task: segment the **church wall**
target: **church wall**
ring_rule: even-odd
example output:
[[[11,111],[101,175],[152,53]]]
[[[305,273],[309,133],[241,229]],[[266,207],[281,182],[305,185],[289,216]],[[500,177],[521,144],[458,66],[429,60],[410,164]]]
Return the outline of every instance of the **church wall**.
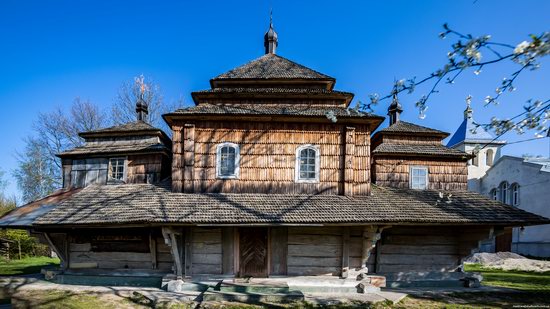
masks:
[[[410,159],[401,157],[377,156],[373,159],[373,180],[376,185],[400,188],[409,188],[410,174],[410,166],[424,166],[428,167],[428,189],[439,190],[467,190],[467,184],[468,172],[466,162],[440,159],[412,158]]]
[[[367,195],[370,189],[370,133],[367,126],[358,125],[350,128],[344,124],[273,123],[259,122],[204,122],[173,127],[173,161],[172,178],[174,191],[182,192],[263,193],[296,194],[344,194]],[[309,144],[318,146],[320,154],[320,170],[318,182],[308,183],[295,181],[296,153],[298,147]],[[236,143],[240,149],[240,171],[238,179],[217,179],[216,174],[216,146],[224,142]]]

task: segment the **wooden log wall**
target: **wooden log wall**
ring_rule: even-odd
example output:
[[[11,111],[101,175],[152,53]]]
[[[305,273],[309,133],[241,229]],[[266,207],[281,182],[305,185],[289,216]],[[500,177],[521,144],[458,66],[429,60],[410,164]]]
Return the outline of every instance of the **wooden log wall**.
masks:
[[[192,131],[182,136],[182,131],[191,130],[181,126],[174,126],[173,149],[174,153],[172,175],[173,191],[180,192],[264,193],[301,194],[343,194],[343,185],[346,180],[344,173],[346,138],[341,137],[346,131],[343,124],[252,123],[204,122],[195,122]],[[351,185],[350,193],[357,195],[365,195],[369,193],[370,187],[369,159],[370,153],[370,133],[367,126],[356,126],[353,140],[356,147],[349,147],[348,152],[353,151],[352,165],[348,170],[349,174],[347,178]],[[306,144],[319,145],[320,153],[320,181],[316,183],[300,183],[295,181],[296,153],[297,148]],[[216,179],[216,146],[224,142],[232,142],[240,146],[240,174],[238,179]],[[191,190],[188,186],[189,181],[193,186]],[[191,153],[195,153],[193,157],[189,157]]]
[[[128,156],[127,183],[147,183],[148,174],[151,182],[157,182],[161,180],[162,165],[163,161],[163,156],[160,154],[156,154],[152,155],[132,155]]]
[[[288,253],[287,260],[288,270],[288,275],[332,275],[339,276],[341,271],[342,261],[342,228],[338,227],[288,227]]]
[[[474,249],[478,247],[478,242],[487,238],[491,229],[487,227],[470,227],[464,226],[450,227],[411,226],[409,227],[394,227],[384,230],[377,249],[376,268],[376,273],[397,272],[436,271],[452,271],[460,265],[462,259],[472,253]]]
[[[112,230],[105,233],[101,230],[94,230],[95,238],[87,235],[82,235],[82,231],[69,236],[69,268],[78,269],[88,268],[109,269],[156,269],[160,270],[171,271],[173,265],[173,261],[169,247],[165,245],[164,240],[158,230],[153,230],[150,235],[148,231],[144,231],[139,235],[144,239],[138,242],[134,241],[125,242],[120,240],[112,241],[114,235]],[[121,231],[118,236],[121,238],[133,235],[132,232]],[[150,248],[155,248],[155,253],[149,252]],[[155,242],[155,246],[150,246],[151,242]],[[109,250],[105,248],[111,248],[114,250]]]
[[[194,227],[191,229],[192,233],[192,242],[191,246],[192,258],[192,275],[201,274],[222,274],[222,228],[202,228]]]
[[[377,156],[373,161],[373,180],[375,184],[383,186],[402,188],[409,188],[410,166],[428,166],[428,188],[435,190],[467,190],[467,163],[462,161],[442,160],[429,160],[425,158],[409,159],[386,157]]]

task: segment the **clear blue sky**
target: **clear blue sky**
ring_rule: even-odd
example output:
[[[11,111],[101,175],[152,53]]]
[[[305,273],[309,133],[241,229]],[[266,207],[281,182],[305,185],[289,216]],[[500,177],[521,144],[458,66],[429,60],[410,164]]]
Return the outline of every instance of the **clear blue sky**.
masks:
[[[337,78],[337,89],[354,92],[357,98],[366,101],[369,93],[389,91],[394,79],[425,75],[444,64],[451,41],[437,38],[443,23],[448,22],[454,29],[473,34],[491,34],[494,40],[516,44],[527,38],[528,34],[549,31],[550,1],[490,1],[486,0],[450,1],[259,1],[45,1],[3,0],[0,5],[0,128],[4,135],[0,152],[0,168],[10,174],[16,165],[14,152],[23,148],[22,138],[32,133],[31,125],[39,111],[48,111],[57,106],[69,106],[76,96],[104,106],[111,105],[121,83],[141,74],[153,78],[161,85],[165,98],[170,101],[183,97],[187,104],[192,104],[189,92],[208,88],[210,78],[263,54],[263,35],[268,25],[269,7],[273,6],[275,27],[279,35],[278,54]],[[499,107],[484,108],[482,101],[514,67],[508,66],[484,70],[480,76],[466,75],[453,86],[445,86],[431,100],[426,120],[418,119],[414,103],[423,93],[424,88],[409,96],[401,96],[405,120],[451,132],[461,124],[465,95],[472,94],[476,121],[485,122],[492,116],[516,115],[527,98],[549,99],[550,62],[546,59],[541,70],[522,75],[517,83],[518,91],[502,99]],[[548,156],[548,139],[506,146],[502,153],[515,155],[530,154]],[[508,133],[504,139],[511,141],[533,138],[533,132],[520,136]],[[8,174],[8,193],[15,193],[17,188]],[[378,114],[385,115],[386,104],[376,108]]]

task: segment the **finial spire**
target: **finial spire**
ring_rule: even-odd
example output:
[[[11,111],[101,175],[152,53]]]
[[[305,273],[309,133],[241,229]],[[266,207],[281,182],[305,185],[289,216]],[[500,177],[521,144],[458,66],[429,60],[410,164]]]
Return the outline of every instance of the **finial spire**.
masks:
[[[473,109],[471,107],[471,100],[472,98],[469,94],[468,97],[466,99],[467,107],[464,111],[464,118],[467,119],[472,118],[473,113]]]
[[[278,45],[278,38],[277,34],[274,29],[273,27],[272,8],[270,11],[270,23],[268,31],[266,32],[264,36],[264,40],[265,54],[274,54],[276,53],[276,49]]]
[[[397,90],[394,86],[394,88],[392,92],[393,96],[392,101],[389,107],[388,108],[388,113],[390,124],[390,126],[398,122],[399,122],[400,115],[403,110],[401,105],[399,102],[397,95]]]
[[[137,99],[136,106],[137,120],[140,121],[147,121],[148,109],[148,105],[144,98],[145,92],[147,90],[147,86],[144,81],[144,76],[142,75],[139,77],[135,78],[135,82],[139,87],[139,95]]]

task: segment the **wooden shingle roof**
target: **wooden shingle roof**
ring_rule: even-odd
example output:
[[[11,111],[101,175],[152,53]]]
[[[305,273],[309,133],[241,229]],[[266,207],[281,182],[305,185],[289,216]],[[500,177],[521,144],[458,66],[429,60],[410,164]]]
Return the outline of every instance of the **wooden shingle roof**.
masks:
[[[442,145],[418,144],[404,144],[386,143],[382,143],[373,150],[373,155],[400,155],[421,156],[426,155],[433,156],[454,157],[466,159],[470,159],[471,155],[459,150],[446,147]]]
[[[448,136],[449,133],[431,128],[426,127],[411,123],[403,121],[399,121],[394,124],[377,132],[381,134],[385,133],[394,134],[392,133],[399,134],[421,134],[440,135],[444,137]]]
[[[306,195],[251,194],[188,194],[171,192],[169,182],[162,185],[143,184],[90,186],[62,201],[53,209],[34,221],[33,226],[57,225],[150,224],[324,224],[472,224],[482,224],[514,226],[550,223],[549,219],[498,202],[476,193],[464,191],[443,192],[427,190],[398,189],[374,186],[372,196]]]
[[[234,79],[302,79],[325,80],[335,80],[333,78],[285,58],[275,54],[268,53],[258,58],[215,77],[213,80]]]

